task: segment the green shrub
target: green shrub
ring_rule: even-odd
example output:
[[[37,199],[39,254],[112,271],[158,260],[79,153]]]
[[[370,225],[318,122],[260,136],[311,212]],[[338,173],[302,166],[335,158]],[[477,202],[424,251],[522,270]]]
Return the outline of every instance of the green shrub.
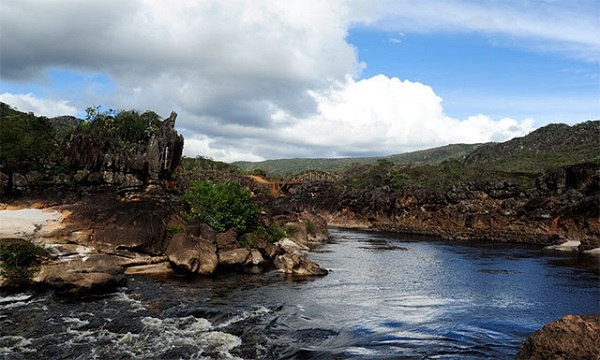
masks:
[[[254,233],[261,238],[266,239],[270,243],[274,243],[288,236],[288,232],[285,228],[280,226],[277,224],[271,224],[273,225],[266,226],[262,225],[257,228]]]
[[[48,255],[45,250],[27,241],[18,239],[17,239],[0,244],[0,275],[6,278],[8,285],[14,287],[21,287],[29,284],[39,265],[39,257]]]
[[[230,182],[220,183],[214,184],[207,181],[193,181],[190,186],[183,196],[183,200],[189,205],[189,211],[184,214],[188,220],[198,220],[206,223],[212,227],[215,231],[221,232],[233,228],[238,234],[242,234],[247,231],[255,228],[256,224],[256,216],[259,210],[258,206],[251,201],[251,192],[238,183]]]

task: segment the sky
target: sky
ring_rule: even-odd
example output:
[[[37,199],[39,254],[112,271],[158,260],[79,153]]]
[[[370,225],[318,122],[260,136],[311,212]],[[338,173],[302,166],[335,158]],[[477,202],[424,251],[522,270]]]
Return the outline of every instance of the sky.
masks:
[[[226,162],[303,157],[315,158],[388,155],[457,143],[499,142],[519,137],[551,122],[573,124],[600,118],[600,3],[596,0],[256,0],[52,0],[0,0],[0,100],[18,109],[50,117],[61,115],[84,116],[86,108],[152,110],[167,118],[172,110],[178,113],[176,128],[185,137],[185,156],[203,156]]]

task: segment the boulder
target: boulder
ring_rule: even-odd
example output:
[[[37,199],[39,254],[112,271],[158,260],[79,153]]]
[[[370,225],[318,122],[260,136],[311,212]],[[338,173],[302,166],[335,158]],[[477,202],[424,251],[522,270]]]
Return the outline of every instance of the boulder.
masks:
[[[180,233],[172,238],[166,250],[165,254],[174,268],[186,272],[205,275],[212,274],[218,265],[219,259],[217,255],[217,248],[213,241],[185,233]]]
[[[218,250],[228,250],[236,248],[240,246],[239,242],[237,240],[237,233],[232,229],[221,233],[216,234],[216,242]]]
[[[305,276],[310,275],[322,276],[328,274],[327,270],[322,268],[318,265],[304,256],[296,253],[287,253],[277,257],[276,261],[276,265],[279,267],[279,271],[286,274]]]
[[[287,222],[284,226],[289,237],[292,241],[298,244],[306,245],[308,244],[308,240],[307,227],[306,223],[300,222]]]
[[[278,246],[274,244],[269,243],[266,239],[262,238],[250,233],[251,234],[243,234],[241,241],[251,248],[258,250],[264,258],[271,260],[275,259],[277,255],[281,254],[283,250]]]
[[[219,263],[228,266],[236,266],[236,265],[240,266],[245,265],[251,253],[249,249],[243,248],[238,248],[230,250],[224,251],[219,254]]]
[[[542,329],[537,331],[528,338],[522,345],[516,357],[517,360],[534,359],[544,360],[589,359],[600,359],[600,314],[581,316],[569,315],[545,325]]]
[[[266,261],[259,250],[255,249],[252,249],[250,255],[250,259],[249,257],[246,264],[248,265],[257,266],[262,266],[266,264]]]
[[[276,245],[283,249],[286,253],[291,254],[303,255],[310,250],[309,249],[306,245],[299,244],[288,238],[284,238],[275,243],[275,245]]]
[[[88,256],[80,257],[70,261],[58,262],[42,265],[39,272],[32,279],[33,283],[52,288],[63,294],[74,295],[93,293],[101,293],[113,291],[118,287],[124,285],[126,281],[120,261],[117,257],[104,254],[91,254]]]

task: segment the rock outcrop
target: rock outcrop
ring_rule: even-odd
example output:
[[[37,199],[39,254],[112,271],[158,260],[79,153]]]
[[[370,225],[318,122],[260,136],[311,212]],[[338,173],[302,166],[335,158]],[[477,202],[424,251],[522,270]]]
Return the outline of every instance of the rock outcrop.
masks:
[[[327,275],[328,271],[309,259],[304,255],[293,253],[285,253],[285,254],[278,256],[276,264],[279,268],[279,271],[285,274],[303,276],[320,276]]]
[[[184,141],[182,136],[175,131],[175,121],[177,114],[173,111],[168,119],[164,120],[146,142],[132,144],[127,143],[125,148],[111,146],[109,138],[98,136],[92,132],[77,131],[72,137],[67,154],[67,161],[72,169],[76,171],[73,179],[75,183],[90,184],[94,185],[105,184],[116,186],[126,189],[137,189],[154,184],[160,184],[171,177],[181,159]],[[110,121],[109,118],[97,121]]]
[[[548,324],[530,336],[522,345],[516,357],[517,360],[584,360],[600,359],[600,314],[583,316],[569,315]]]
[[[300,212],[312,211],[324,215],[332,226],[366,228],[387,231],[431,235],[460,240],[475,239],[508,242],[522,242],[545,245],[555,245],[569,241],[580,241],[580,252],[600,247],[600,171],[597,165],[591,163],[563,167],[546,172],[535,180],[535,187],[524,190],[514,180],[490,181],[475,181],[454,186],[444,192],[421,189],[406,189],[394,190],[388,187],[348,188],[340,192],[334,185],[311,183],[299,187],[294,194],[276,201],[274,206],[287,206]]]
[[[144,130],[148,135],[135,141],[131,141],[110,132],[112,117],[101,118],[90,124],[79,120],[73,120],[80,125],[70,127],[75,129],[69,140],[52,151],[64,153],[64,157],[52,158],[53,163],[43,168],[32,170],[26,167],[6,169],[0,166],[0,196],[6,193],[15,194],[30,194],[43,193],[52,198],[63,198],[64,194],[48,194],[48,188],[54,188],[54,192],[72,191],[74,185],[90,187],[92,189],[106,186],[121,192],[138,192],[142,190],[159,190],[172,187],[172,176],[180,162],[182,155],[184,140],[175,129],[176,112],[172,112],[169,118],[162,120],[150,121]]]

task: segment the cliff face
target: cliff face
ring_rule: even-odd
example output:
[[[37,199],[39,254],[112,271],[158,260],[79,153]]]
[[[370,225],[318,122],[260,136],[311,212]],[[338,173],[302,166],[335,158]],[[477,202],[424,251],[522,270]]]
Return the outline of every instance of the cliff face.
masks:
[[[483,239],[499,241],[524,242],[549,245],[571,240],[581,241],[583,250],[599,247],[600,229],[600,170],[597,165],[589,163],[564,167],[549,171],[536,178],[534,187],[523,191],[514,181],[475,181],[453,186],[445,192],[440,192],[421,189],[406,190],[392,190],[388,187],[340,190],[331,184],[308,184],[298,188],[295,194],[280,200],[278,206],[298,210],[310,210],[328,214],[329,224],[345,227],[359,227],[390,231],[434,235],[452,239]]]

